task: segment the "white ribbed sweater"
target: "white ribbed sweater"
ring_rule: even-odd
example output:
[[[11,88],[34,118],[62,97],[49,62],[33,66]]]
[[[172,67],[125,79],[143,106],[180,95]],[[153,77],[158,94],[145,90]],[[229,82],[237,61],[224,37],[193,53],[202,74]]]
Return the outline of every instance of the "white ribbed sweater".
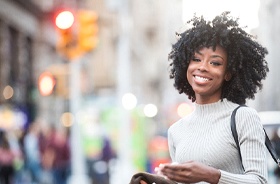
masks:
[[[191,160],[200,162],[218,169],[221,171],[221,176],[218,184],[250,184],[267,183],[267,168],[266,155],[265,138],[262,125],[259,117],[257,113],[253,108],[247,107],[238,108],[236,115],[236,124],[245,173],[243,170],[242,166],[230,127],[230,117],[232,112],[238,105],[225,99],[216,103],[201,105],[195,103],[195,109],[192,114],[179,120],[168,129],[168,139],[170,155],[173,162],[183,163]],[[199,182],[203,184],[207,182]]]

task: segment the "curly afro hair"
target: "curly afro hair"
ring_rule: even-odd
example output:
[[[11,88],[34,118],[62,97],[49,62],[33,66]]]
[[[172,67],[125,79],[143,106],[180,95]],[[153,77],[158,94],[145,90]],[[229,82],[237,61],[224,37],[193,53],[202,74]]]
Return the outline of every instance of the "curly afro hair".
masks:
[[[267,72],[269,71],[267,62],[265,59],[266,54],[268,54],[267,49],[260,45],[253,36],[247,33],[239,26],[238,19],[235,19],[230,16],[230,12],[223,12],[221,15],[217,16],[211,21],[206,21],[203,17],[198,17],[195,15],[191,20],[186,23],[192,27],[181,33],[176,33],[179,37],[178,41],[173,45],[168,57],[169,61],[171,61],[170,66],[170,78],[174,80],[174,87],[178,90],[179,94],[184,93],[188,96],[188,98],[194,102],[196,100],[194,92],[186,77],[186,73],[191,59],[196,51],[203,47],[211,47],[215,50],[216,46],[218,45],[222,47],[226,50],[228,56],[227,69],[232,75],[232,79],[223,83],[221,100],[225,98],[228,100],[238,104],[245,104],[247,98],[254,99],[256,91],[262,88],[262,84],[261,81],[266,78]]]

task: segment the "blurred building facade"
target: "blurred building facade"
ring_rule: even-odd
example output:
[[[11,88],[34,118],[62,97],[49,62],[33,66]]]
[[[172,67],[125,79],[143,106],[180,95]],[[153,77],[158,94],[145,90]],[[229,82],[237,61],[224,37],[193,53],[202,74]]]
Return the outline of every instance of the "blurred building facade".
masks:
[[[267,47],[269,53],[267,59],[269,66],[270,71],[269,72],[267,78],[264,83],[263,89],[257,97],[255,107],[256,105],[257,110],[262,111],[280,111],[280,102],[279,98],[280,92],[280,84],[278,81],[280,78],[280,74],[278,70],[280,67],[279,58],[280,60],[280,54],[278,49],[280,46],[280,34],[279,36],[280,26],[279,21],[277,21],[280,17],[279,8],[280,10],[280,2],[276,0],[260,0],[259,21],[260,25],[257,30],[258,39],[263,43],[263,45]]]
[[[27,116],[23,119],[24,123],[31,121],[34,116],[33,112],[36,103],[33,97],[33,91],[36,87],[35,78],[35,70],[34,65],[35,61],[33,48],[37,44],[36,41],[39,40],[38,28],[41,26],[37,18],[40,14],[40,12],[33,9],[34,11],[23,9],[25,8],[19,8],[18,4],[13,1],[1,1],[0,16],[0,43],[1,51],[0,55],[1,74],[1,84],[0,82],[1,94],[0,100],[2,109],[8,108],[13,110],[15,106]],[[7,123],[3,121],[0,125],[6,126],[10,126],[13,117],[9,117]],[[25,21],[22,21],[23,16]]]
[[[4,100],[1,95],[1,103],[9,103],[22,104],[28,108],[33,108],[30,110],[30,120],[36,117],[40,117],[48,122],[58,123],[61,113],[69,110],[69,97],[62,95],[68,90],[69,84],[68,78],[69,72],[69,64],[56,50],[56,43],[58,36],[54,28],[53,15],[58,8],[65,7],[75,7],[89,9],[96,11],[99,17],[98,21],[99,25],[99,43],[96,49],[82,58],[81,87],[82,95],[87,96],[109,96],[116,98],[118,83],[117,79],[118,67],[118,48],[120,40],[121,24],[125,23],[130,34],[128,35],[130,56],[129,79],[130,92],[136,95],[140,103],[153,103],[159,106],[163,103],[173,100],[167,89],[173,86],[168,79],[168,68],[167,55],[171,44],[175,37],[176,27],[181,24],[180,13],[180,1],[162,3],[158,0],[152,1],[139,1],[127,2],[129,7],[128,16],[125,20],[120,21],[120,16],[122,9],[122,5],[125,1],[114,2],[114,1],[91,0],[77,1],[32,1],[12,0],[14,1],[2,0],[0,9],[1,31],[1,91],[6,85],[11,85],[14,90],[14,96],[8,100]],[[56,90],[52,95],[45,97],[39,95],[38,88],[38,78],[43,71],[50,71],[55,74],[58,80]]]

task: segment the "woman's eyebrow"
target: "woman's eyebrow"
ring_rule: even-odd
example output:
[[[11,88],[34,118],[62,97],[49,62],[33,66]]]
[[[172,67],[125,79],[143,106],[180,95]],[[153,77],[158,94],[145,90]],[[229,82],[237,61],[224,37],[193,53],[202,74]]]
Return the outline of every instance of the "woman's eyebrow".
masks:
[[[221,58],[223,60],[225,59],[220,55],[213,54],[215,55],[211,55],[211,58]],[[200,51],[196,51],[194,55],[194,57],[196,53],[197,54],[203,56],[203,55]]]
[[[224,59],[222,56],[218,55],[211,55],[211,58],[221,58],[223,61]]]

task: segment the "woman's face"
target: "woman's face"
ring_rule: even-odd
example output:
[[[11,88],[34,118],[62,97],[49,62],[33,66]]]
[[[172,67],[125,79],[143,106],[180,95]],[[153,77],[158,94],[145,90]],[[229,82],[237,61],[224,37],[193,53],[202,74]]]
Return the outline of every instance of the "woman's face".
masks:
[[[212,47],[208,48],[204,47],[198,51],[194,53],[194,55],[190,62],[188,67],[186,76],[189,83],[192,87],[195,93],[196,99],[197,104],[203,104],[216,102],[221,99],[222,86],[224,81],[230,79],[230,74],[226,72],[227,60],[227,54],[225,50],[221,47],[217,46],[215,52]]]

